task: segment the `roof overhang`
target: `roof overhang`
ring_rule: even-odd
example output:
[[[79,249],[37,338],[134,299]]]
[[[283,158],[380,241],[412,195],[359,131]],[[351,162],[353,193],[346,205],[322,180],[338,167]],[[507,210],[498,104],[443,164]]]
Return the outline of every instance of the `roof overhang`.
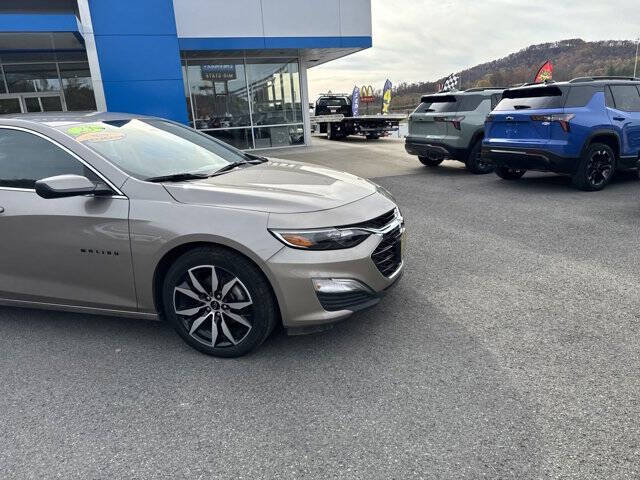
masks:
[[[206,38],[192,37],[178,38],[181,51],[186,52],[191,52],[197,56],[197,52],[201,52],[203,56],[213,56],[228,57],[238,55],[258,57],[275,56],[298,56],[310,68],[354,53],[372,46],[372,38],[368,36],[350,37],[346,36],[336,37],[326,37],[210,37]]]

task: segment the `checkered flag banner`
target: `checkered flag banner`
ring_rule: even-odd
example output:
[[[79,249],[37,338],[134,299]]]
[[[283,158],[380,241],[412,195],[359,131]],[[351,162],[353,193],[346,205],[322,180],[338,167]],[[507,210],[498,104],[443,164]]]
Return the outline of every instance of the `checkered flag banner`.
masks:
[[[455,74],[452,73],[445,81],[442,90],[442,92],[452,91],[457,89],[457,86],[459,82],[459,77]]]

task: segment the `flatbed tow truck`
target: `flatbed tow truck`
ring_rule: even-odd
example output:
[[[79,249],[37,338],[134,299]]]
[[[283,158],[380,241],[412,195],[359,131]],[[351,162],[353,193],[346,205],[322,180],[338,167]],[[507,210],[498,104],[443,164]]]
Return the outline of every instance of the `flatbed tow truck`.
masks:
[[[311,118],[311,124],[318,125],[320,133],[326,133],[329,140],[343,138],[349,135],[364,135],[367,139],[374,140],[387,135],[394,131],[398,131],[400,122],[408,117],[402,114],[353,115],[352,98],[347,94],[326,94],[320,96],[316,102],[314,114]]]

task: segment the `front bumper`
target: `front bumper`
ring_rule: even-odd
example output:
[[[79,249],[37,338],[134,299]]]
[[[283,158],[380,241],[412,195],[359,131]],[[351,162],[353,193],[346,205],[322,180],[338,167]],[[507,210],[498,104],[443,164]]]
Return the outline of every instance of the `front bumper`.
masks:
[[[405,141],[405,150],[412,155],[422,156],[435,159],[446,158],[464,160],[468,155],[467,149],[462,148],[458,148],[445,143],[426,140],[419,137],[408,136]]]
[[[570,174],[575,173],[579,162],[579,158],[566,157],[562,157],[545,150],[529,148],[497,147],[486,146],[482,146],[482,156],[484,160],[498,167],[539,171],[548,171],[557,173]]]
[[[383,274],[374,261],[372,256],[388,237],[383,234],[373,234],[361,244],[349,249],[325,251],[307,251],[285,247],[268,260],[267,267],[274,282],[284,326],[288,328],[306,327],[337,322],[349,316],[354,312],[377,304],[388,289],[394,285],[402,276],[404,264],[401,256],[399,266],[387,275]],[[315,290],[314,279],[354,279],[366,288],[356,291],[337,294],[324,295]],[[405,235],[404,226],[400,225],[402,237]],[[399,238],[399,249],[405,239]]]

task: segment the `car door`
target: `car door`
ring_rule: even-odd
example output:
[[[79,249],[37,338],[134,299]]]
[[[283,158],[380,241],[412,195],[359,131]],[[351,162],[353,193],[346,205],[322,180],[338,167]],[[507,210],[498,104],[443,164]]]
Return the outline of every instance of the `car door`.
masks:
[[[35,181],[47,177],[64,174],[84,175],[95,181],[108,182],[70,151],[42,134],[15,127],[0,127],[0,234],[1,238],[0,271],[0,298],[4,299],[121,310],[135,310],[136,304],[131,258],[128,221],[129,200],[114,188],[112,196],[95,196],[91,195],[52,199],[43,199],[35,193]]]
[[[609,117],[617,131],[619,132],[621,140],[621,160],[627,160],[628,166],[634,166],[640,154],[640,93],[636,85],[610,85],[614,105],[610,105],[611,97],[607,100],[607,108]]]

